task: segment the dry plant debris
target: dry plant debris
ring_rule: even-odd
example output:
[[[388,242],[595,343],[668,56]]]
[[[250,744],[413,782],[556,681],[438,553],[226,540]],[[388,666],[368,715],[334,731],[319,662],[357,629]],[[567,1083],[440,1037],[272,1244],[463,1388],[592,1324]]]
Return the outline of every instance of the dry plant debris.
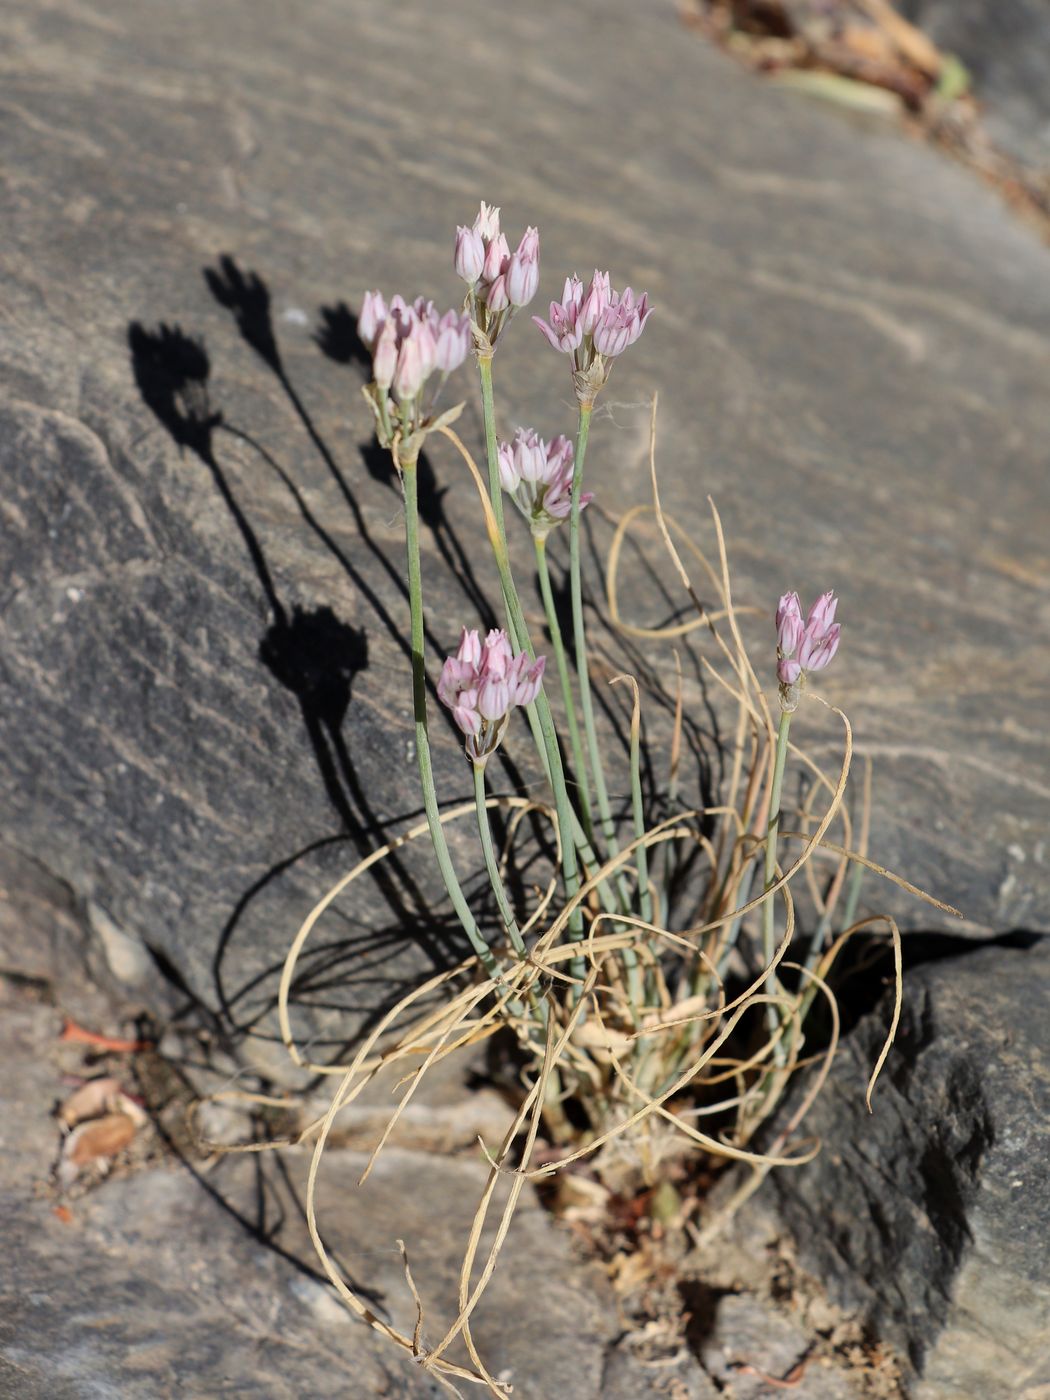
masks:
[[[968,72],[957,57],[938,48],[927,35],[903,17],[888,0],[682,0],[682,20],[762,74],[849,107],[898,116],[913,133],[931,141],[975,171],[996,188],[1009,204],[1050,240],[1050,169],[1026,166],[997,147],[989,137],[983,123],[979,94],[974,91]]]

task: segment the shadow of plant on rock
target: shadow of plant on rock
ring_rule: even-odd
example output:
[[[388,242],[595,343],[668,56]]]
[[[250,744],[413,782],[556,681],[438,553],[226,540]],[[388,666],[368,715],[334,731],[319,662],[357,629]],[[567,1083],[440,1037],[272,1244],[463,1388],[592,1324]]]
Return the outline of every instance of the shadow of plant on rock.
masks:
[[[127,331],[133,371],[142,398],[180,448],[192,451],[207,468],[243,542],[271,617],[257,648],[259,662],[296,700],[324,792],[339,823],[340,835],[312,842],[268,870],[239,898],[218,939],[212,966],[217,1005],[208,1009],[209,1017],[218,1016],[227,1045],[232,1049],[248,1035],[259,1036],[276,1003],[271,988],[280,972],[280,965],[256,973],[236,987],[228,986],[228,964],[237,929],[247,909],[273,882],[328,845],[349,840],[361,858],[386,841],[385,831],[394,823],[380,821],[356,769],[346,731],[354,680],[369,664],[366,632],[341,620],[330,606],[310,608],[284,602],[259,536],[219,459],[220,433],[253,446],[289,492],[308,526],[329,550],[407,658],[410,645],[366,577],[311,510],[292,477],[260,443],[228,421],[210,400],[211,363],[203,341],[165,323],[151,331],[136,321]],[[412,942],[421,947],[435,969],[456,962],[462,950],[461,936],[451,921],[434,914],[403,861],[395,854],[377,866],[373,882],[388,911],[388,919],[374,919],[368,929],[349,930],[337,944],[313,948],[296,979],[294,993],[314,1003],[350,979],[366,1027],[384,1011],[376,996],[376,971]],[[230,277],[239,297],[238,323],[246,339],[285,382],[268,317],[269,298],[258,279]]]

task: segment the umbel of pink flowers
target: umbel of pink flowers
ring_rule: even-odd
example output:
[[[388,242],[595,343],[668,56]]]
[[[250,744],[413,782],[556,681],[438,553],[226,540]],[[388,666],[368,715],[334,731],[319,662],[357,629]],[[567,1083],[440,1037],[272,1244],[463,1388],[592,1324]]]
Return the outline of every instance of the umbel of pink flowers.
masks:
[[[778,665],[777,675],[781,690],[781,702],[785,709],[792,710],[797,706],[799,693],[809,673],[824,669],[831,662],[839,646],[841,625],[834,621],[838,601],[831,590],[817,597],[804,622],[799,598],[796,591],[783,595],[779,601],[776,616]]]
[[[572,440],[560,434],[549,443],[541,439],[534,430],[521,427],[517,429],[512,443],[500,441],[498,451],[499,474],[503,489],[512,495],[517,505],[528,521],[534,536],[544,540],[552,528],[568,517],[570,512],[574,459]],[[583,492],[580,498],[581,510],[593,500],[593,493]]]
[[[545,667],[545,656],[538,657],[534,663],[524,651],[515,656],[505,630],[490,630],[482,644],[478,632],[463,627],[457,655],[446,658],[437,687],[438,698],[451,712],[456,725],[465,736],[465,750],[476,766],[483,766],[502,741],[513,707],[530,705],[538,695]]]
[[[537,293],[539,282],[539,233],[535,227],[528,226],[513,255],[500,226],[500,209],[482,202],[472,227],[458,226],[453,260],[456,273],[469,286],[468,302],[481,348],[491,350],[516,310],[528,304]]]
[[[639,338],[652,311],[646,292],[636,299],[630,286],[622,294],[611,290],[609,273],[595,270],[588,289],[575,274],[565,280],[562,302],[550,302],[549,323],[536,315],[532,318],[553,348],[571,356],[574,381],[581,402],[591,402],[608,377],[612,362]]]
[[[462,364],[470,347],[470,317],[451,309],[440,316],[432,302],[419,297],[409,306],[399,294],[392,297],[388,306],[379,290],[365,293],[358,321],[358,335],[373,355],[373,380],[379,390],[391,393],[398,405],[412,404],[418,398],[431,375],[439,371],[443,378]]]

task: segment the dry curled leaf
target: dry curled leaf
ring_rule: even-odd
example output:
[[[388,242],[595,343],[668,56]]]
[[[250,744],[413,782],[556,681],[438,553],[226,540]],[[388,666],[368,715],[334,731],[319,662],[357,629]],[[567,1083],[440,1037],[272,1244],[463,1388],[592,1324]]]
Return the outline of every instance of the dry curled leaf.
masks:
[[[63,1103],[57,1113],[59,1119],[66,1127],[73,1128],[84,1121],[100,1117],[115,1110],[115,1099],[122,1093],[119,1081],[113,1077],[107,1076],[85,1081]]]
[[[126,1113],[110,1113],[80,1125],[69,1134],[64,1143],[58,1170],[59,1183],[66,1187],[76,1180],[83,1168],[93,1163],[114,1157],[134,1139],[137,1129],[137,1123]]]
[[[83,1082],[64,1102],[56,1113],[59,1119],[67,1128],[74,1128],[82,1123],[115,1114],[125,1115],[138,1125],[145,1121],[146,1115],[138,1103],[124,1092],[119,1080],[111,1076],[105,1076]]]

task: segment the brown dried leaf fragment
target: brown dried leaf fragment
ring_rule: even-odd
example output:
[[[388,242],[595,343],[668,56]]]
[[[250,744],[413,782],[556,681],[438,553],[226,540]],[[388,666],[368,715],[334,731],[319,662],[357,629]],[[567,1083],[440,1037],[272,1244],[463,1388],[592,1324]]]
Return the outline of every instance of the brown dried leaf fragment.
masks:
[[[69,1134],[64,1143],[58,1169],[58,1178],[61,1185],[70,1186],[86,1166],[115,1156],[134,1140],[138,1124],[127,1114],[118,1112],[108,1114],[80,1125]]]

